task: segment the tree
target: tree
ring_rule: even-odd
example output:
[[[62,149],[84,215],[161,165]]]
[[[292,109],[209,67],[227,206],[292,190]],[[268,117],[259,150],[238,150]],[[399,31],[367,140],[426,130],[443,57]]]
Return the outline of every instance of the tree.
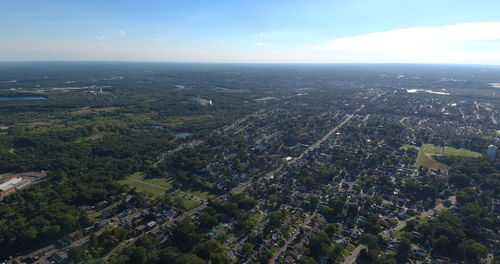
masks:
[[[139,237],[137,241],[135,242],[136,246],[145,248],[149,250],[150,250],[156,247],[157,245],[157,241],[151,237],[147,235],[142,235],[144,236]]]
[[[209,229],[218,224],[218,219],[214,216],[211,215],[206,212],[203,212],[199,217],[199,223],[200,228]]]
[[[358,215],[359,208],[357,204],[352,203],[350,204],[349,204],[348,208],[347,213],[349,216],[354,217]]]
[[[398,249],[398,258],[399,256],[401,260],[406,260],[411,251],[411,244],[409,240],[405,238],[404,238],[402,239],[401,240]]]
[[[230,258],[229,258],[223,250],[219,250],[218,252],[215,252],[210,255],[210,263],[217,264],[226,264],[231,262]]]
[[[364,233],[361,239],[361,241],[362,243],[366,245],[367,245],[368,249],[373,250],[379,249],[378,242],[378,237],[374,235],[369,233]]]
[[[335,224],[329,223],[331,224],[327,224],[324,229],[325,233],[327,233],[330,238],[333,238],[335,235],[337,231],[337,225]]]
[[[191,251],[193,247],[197,245],[201,239],[200,235],[196,233],[196,227],[189,218],[185,218],[178,224],[174,227],[172,231],[175,242],[177,246],[181,249],[186,252]]]
[[[262,263],[268,263],[270,259],[271,259],[273,254],[271,250],[268,250],[262,254],[259,258],[259,261]]]
[[[79,247],[70,247],[68,251],[68,257],[76,263],[84,259],[85,254],[85,250]]]
[[[209,240],[207,241],[202,243],[197,246],[196,247],[194,251],[195,251],[196,255],[203,259],[209,259],[212,254],[216,252],[221,250],[219,242],[215,240]]]
[[[129,248],[130,253],[129,254],[129,259],[128,263],[133,264],[142,264],[147,263],[147,250],[143,247],[135,247],[133,246]]]
[[[448,247],[450,243],[448,237],[444,235],[440,235],[433,243],[433,249],[437,252],[442,254],[446,254],[448,251]]]
[[[451,176],[450,174],[449,181],[450,183],[462,188],[467,187],[470,181],[470,179],[467,175],[463,174],[452,174]]]
[[[312,257],[318,259],[326,254],[328,251],[330,243],[330,239],[326,233],[324,232],[320,232],[312,236],[309,242],[310,253]]]
[[[458,247],[460,251],[465,258],[473,263],[480,263],[480,259],[486,256],[488,252],[487,248],[483,245],[472,240],[465,240],[467,241],[462,242]]]
[[[300,264],[316,264],[316,262],[313,258],[306,256],[304,256],[300,258],[297,263]]]
[[[335,244],[335,246],[329,251],[327,261],[328,259],[328,263],[338,263],[336,262],[343,259],[342,251],[344,250],[344,247],[341,245],[343,244]]]
[[[243,249],[242,251],[244,256],[248,256],[252,253],[255,246],[253,246],[255,245],[249,242],[248,242],[244,244]]]

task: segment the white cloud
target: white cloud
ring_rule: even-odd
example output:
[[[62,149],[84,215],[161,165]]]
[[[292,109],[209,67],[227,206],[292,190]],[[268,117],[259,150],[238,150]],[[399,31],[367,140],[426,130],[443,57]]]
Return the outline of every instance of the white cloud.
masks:
[[[127,33],[128,32],[124,30],[120,30],[116,32],[114,32],[114,35],[121,36],[119,37],[124,37]]]
[[[262,38],[263,37],[265,36],[265,33],[261,32],[259,34],[258,32],[258,37]]]
[[[105,40],[105,36],[96,36],[96,40],[99,41],[104,41]]]
[[[493,63],[500,64],[500,22],[480,22],[474,23],[457,24],[439,27],[418,27],[379,32],[349,37],[333,39],[324,44],[308,47],[313,51],[320,52],[334,61],[340,59],[344,60],[350,57],[353,62],[418,62],[453,63]]]
[[[260,47],[272,45],[270,43],[266,42],[256,42],[255,45]]]
[[[164,41],[162,38],[157,38],[152,40],[154,41],[152,42],[160,43]]]

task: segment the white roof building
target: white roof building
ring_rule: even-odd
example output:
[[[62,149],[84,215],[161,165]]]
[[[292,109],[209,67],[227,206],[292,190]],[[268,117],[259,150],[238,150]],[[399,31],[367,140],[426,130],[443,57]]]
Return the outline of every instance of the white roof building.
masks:
[[[8,181],[1,184],[0,185],[0,191],[4,191],[9,189],[16,186],[14,185],[18,183],[23,179],[19,178],[13,178],[9,180]]]

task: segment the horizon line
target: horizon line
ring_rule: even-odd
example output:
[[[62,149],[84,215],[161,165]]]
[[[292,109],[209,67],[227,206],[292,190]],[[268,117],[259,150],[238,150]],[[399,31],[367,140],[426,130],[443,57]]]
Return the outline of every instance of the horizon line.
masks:
[[[334,64],[341,65],[389,65],[393,64],[416,65],[431,65],[464,66],[500,66],[500,64],[470,63],[456,63],[416,62],[243,62],[245,61],[237,62],[222,62],[213,61],[209,62],[199,61],[163,61],[131,60],[11,60],[13,61],[8,60],[4,61],[0,60],[0,63],[57,63],[74,62],[83,63],[87,62],[102,63],[160,63],[183,64],[260,64],[273,65],[271,64],[280,65],[330,65]]]

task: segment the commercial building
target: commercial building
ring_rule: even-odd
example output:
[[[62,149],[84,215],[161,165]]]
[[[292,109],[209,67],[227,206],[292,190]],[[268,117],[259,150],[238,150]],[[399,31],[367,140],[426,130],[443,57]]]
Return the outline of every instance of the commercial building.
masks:
[[[16,186],[14,186],[22,181],[22,179],[20,178],[13,178],[1,184],[0,185],[0,200],[16,191]]]

